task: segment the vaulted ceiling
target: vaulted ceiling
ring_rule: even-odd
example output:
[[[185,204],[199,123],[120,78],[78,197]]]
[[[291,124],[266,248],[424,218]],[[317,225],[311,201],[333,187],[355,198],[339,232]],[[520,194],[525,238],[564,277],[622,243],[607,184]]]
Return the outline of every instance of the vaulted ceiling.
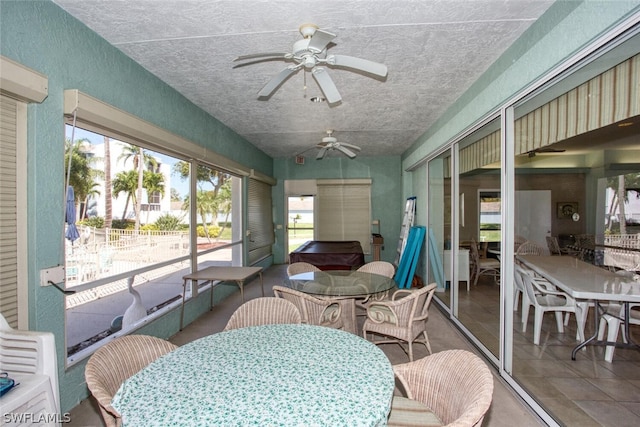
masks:
[[[155,0],[94,0],[53,0],[61,7],[153,74],[266,153],[277,158],[300,154],[314,158],[318,150],[316,146],[331,128],[337,140],[362,147],[360,156],[399,155],[433,124],[443,113],[554,1],[548,0],[368,0]],[[291,63],[283,60],[269,60],[233,69],[235,57],[266,52],[291,52],[293,44],[302,38],[298,28],[306,22],[336,35],[326,53],[361,58],[387,65],[388,75],[383,79],[345,69],[328,67],[327,71],[342,96],[342,102],[332,106],[326,102],[311,102],[312,97],[322,98],[323,94],[309,71],[303,68],[289,78],[266,100],[256,97],[264,85]],[[344,155],[335,150],[328,155]]]

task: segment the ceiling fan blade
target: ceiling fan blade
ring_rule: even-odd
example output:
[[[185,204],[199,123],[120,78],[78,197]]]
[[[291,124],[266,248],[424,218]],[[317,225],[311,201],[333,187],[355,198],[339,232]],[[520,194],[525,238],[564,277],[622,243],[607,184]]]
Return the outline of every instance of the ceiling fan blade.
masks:
[[[316,161],[317,160],[323,159],[327,151],[327,147],[325,146],[323,146],[319,151],[316,157]]]
[[[340,143],[341,145],[346,147],[352,150],[356,151],[360,151],[361,149],[361,148],[355,145],[347,143],[341,142]]]
[[[259,98],[264,97],[268,97],[286,80],[294,73],[300,69],[294,66],[291,66],[284,69],[273,78],[259,91],[258,96]]]
[[[386,65],[360,58],[343,55],[329,55],[326,60],[327,64],[338,67],[348,68],[361,71],[382,77],[386,77],[388,72]]]
[[[265,53],[262,53],[245,55],[236,57],[233,61],[234,62],[241,61],[249,59],[263,58],[268,57],[285,58],[288,54],[289,53],[273,52],[269,52]]]
[[[317,29],[314,34],[311,38],[307,49],[315,53],[319,53],[326,49],[328,44],[336,37],[336,35],[319,29]]]
[[[336,145],[338,146],[334,147],[352,159],[356,157],[356,154],[352,151],[347,148],[346,148],[341,145]]]
[[[257,59],[255,60],[242,63],[235,64],[232,68],[234,69],[246,66],[264,62],[275,61],[285,60],[288,58],[278,57],[267,57],[265,58]]]
[[[333,104],[341,101],[341,96],[338,90],[333,81],[327,72],[325,68],[321,67],[316,67],[312,70],[312,74],[319,86],[324,95],[325,98],[329,104]]]

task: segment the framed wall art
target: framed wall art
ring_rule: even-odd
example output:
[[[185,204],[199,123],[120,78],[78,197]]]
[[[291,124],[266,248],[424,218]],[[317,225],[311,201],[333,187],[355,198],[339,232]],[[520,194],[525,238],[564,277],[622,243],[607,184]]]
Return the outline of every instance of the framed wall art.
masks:
[[[557,202],[557,218],[562,219],[572,219],[573,215],[578,212],[578,202]]]

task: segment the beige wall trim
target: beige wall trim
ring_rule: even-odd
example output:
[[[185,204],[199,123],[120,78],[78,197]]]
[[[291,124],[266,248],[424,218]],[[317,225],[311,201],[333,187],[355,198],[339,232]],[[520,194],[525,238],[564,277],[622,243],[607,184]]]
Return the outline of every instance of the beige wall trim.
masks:
[[[41,103],[48,95],[48,78],[44,75],[28,68],[4,56],[0,56],[0,91],[5,95],[23,101]]]
[[[271,177],[253,169],[252,170],[251,168],[249,177],[258,181],[260,181],[269,185],[272,186],[276,185],[277,181],[277,180],[272,177]]]
[[[231,173],[243,176],[251,176],[251,170],[243,165],[216,153],[131,114],[92,97],[76,89],[64,90],[64,114],[70,124],[75,113],[78,122],[89,130],[99,132],[109,131],[110,135],[123,141],[142,145],[149,148],[173,154],[180,158],[197,161],[223,169]]]

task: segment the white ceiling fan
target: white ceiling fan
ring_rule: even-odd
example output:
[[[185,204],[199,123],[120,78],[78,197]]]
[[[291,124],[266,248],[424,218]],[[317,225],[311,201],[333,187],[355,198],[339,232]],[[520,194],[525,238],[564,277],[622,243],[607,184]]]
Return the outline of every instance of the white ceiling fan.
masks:
[[[342,142],[338,142],[336,138],[332,136],[334,130],[327,130],[327,136],[323,138],[321,143],[317,144],[316,147],[320,149],[316,157],[316,161],[317,160],[323,159],[329,150],[336,150],[341,152],[346,155],[351,159],[355,158],[357,154],[361,149],[360,147],[350,144]]]
[[[353,71],[359,71],[383,78],[387,76],[387,67],[383,64],[351,56],[328,54],[327,49],[336,35],[320,29],[316,24],[304,24],[298,29],[304,38],[293,44],[292,53],[271,52],[245,55],[237,57],[234,61],[250,61],[233,66],[235,68],[265,61],[278,60],[293,62],[274,77],[259,91],[258,98],[268,98],[292,75],[301,69],[309,70],[320,88],[325,98],[330,105],[340,102],[342,98],[337,88],[328,73],[326,67],[344,68]]]

